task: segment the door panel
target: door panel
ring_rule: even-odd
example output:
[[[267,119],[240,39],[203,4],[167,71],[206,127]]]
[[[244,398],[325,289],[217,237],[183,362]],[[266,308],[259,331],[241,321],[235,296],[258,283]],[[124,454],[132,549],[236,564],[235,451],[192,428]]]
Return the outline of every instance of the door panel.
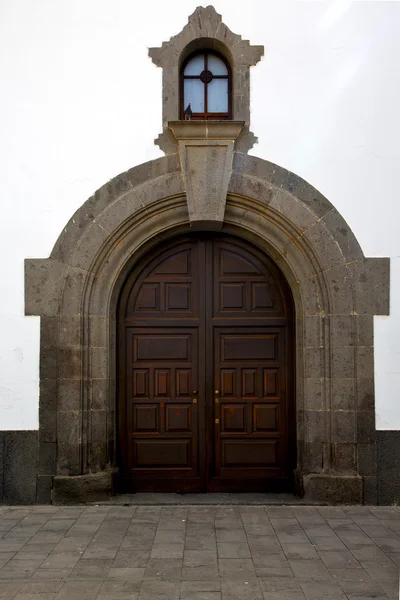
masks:
[[[154,328],[140,328],[128,327],[125,332],[127,345],[126,354],[132,377],[127,377],[126,388],[126,398],[128,407],[128,456],[130,464],[130,475],[138,489],[147,489],[151,479],[150,488],[154,485],[154,478],[158,478],[161,485],[168,489],[169,485],[176,486],[177,490],[199,486],[198,453],[198,404],[193,402],[191,386],[198,386],[197,363],[197,329],[182,329]]]
[[[212,485],[213,489],[224,488],[224,480],[237,481],[253,479],[253,488],[259,486],[261,490],[267,478],[285,477],[285,437],[286,403],[284,366],[285,352],[285,328],[268,328],[269,332],[264,334],[259,327],[247,328],[231,328],[214,328],[215,389],[219,392],[214,397],[215,454],[215,477]]]
[[[278,273],[263,262],[261,257],[243,244],[233,243],[227,239],[215,238],[212,243],[213,271],[211,276],[214,293],[212,321],[210,327],[214,352],[214,396],[213,400],[214,442],[214,462],[210,485],[211,490],[265,490],[269,480],[286,480],[290,470],[288,462],[288,446],[286,422],[288,417],[287,393],[288,329],[289,322],[287,306]]]
[[[160,252],[129,277],[121,296],[119,315],[120,357],[119,406],[120,456],[123,488],[127,491],[200,491],[204,477],[204,443],[199,443],[199,407],[197,391],[199,384],[199,313],[199,241],[189,241]]]
[[[291,329],[292,309],[290,295],[279,271],[267,258],[246,243],[227,236],[217,235],[211,238],[199,236],[180,240],[161,251],[155,251],[154,256],[130,275],[121,295],[119,314],[119,411],[120,459],[123,482],[127,491],[228,491],[267,490],[273,480],[286,483],[295,463],[295,445],[288,434],[294,423],[291,380],[293,369]]]

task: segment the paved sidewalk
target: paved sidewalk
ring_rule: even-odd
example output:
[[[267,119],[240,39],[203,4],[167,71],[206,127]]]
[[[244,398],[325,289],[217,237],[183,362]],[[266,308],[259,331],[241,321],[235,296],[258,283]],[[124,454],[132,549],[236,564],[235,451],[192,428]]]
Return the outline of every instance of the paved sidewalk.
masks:
[[[398,599],[398,580],[400,560],[400,508],[388,507],[226,506],[154,506],[0,507],[0,598],[19,600],[248,600],[329,600]]]

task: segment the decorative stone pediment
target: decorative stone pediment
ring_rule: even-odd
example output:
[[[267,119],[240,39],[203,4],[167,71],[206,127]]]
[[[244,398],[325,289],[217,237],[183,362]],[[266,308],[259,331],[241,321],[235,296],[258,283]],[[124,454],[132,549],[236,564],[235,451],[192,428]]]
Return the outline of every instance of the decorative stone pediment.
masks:
[[[175,121],[168,124],[178,143],[179,151],[188,207],[190,225],[204,227],[205,222],[209,228],[218,229],[222,228],[225,211],[227,193],[232,170],[234,145],[244,125],[244,121]]]
[[[252,46],[249,41],[234,33],[222,22],[222,18],[211,5],[207,7],[198,7],[189,18],[188,23],[178,35],[171,37],[169,41],[163,43],[161,47],[149,48],[149,55],[155,64],[163,69],[162,117],[163,121],[163,131],[155,142],[166,154],[176,153],[177,149],[176,139],[169,128],[168,123],[179,119],[179,71],[184,60],[193,52],[200,49],[214,49],[223,55],[231,66],[233,82],[232,95],[233,120],[245,122],[236,144],[236,150],[246,152],[253,146],[257,139],[250,131],[250,67],[255,65],[264,54],[264,46]]]

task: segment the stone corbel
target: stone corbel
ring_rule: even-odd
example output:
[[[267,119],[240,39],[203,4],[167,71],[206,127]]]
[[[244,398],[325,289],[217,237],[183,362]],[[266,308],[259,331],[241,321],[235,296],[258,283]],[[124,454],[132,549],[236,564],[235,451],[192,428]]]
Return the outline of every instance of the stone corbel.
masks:
[[[237,139],[244,125],[243,121],[177,121],[167,123],[178,143],[181,165],[187,200],[189,219],[191,226],[203,226],[206,222],[208,227],[214,229],[221,229],[224,218],[227,192],[231,175],[235,140]]]

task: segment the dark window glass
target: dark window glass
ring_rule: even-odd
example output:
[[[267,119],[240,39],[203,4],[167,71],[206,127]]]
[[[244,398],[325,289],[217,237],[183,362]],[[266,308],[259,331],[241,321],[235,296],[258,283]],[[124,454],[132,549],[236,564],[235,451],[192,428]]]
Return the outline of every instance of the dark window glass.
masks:
[[[223,120],[231,118],[231,74],[229,66],[225,59],[212,52],[204,51],[191,56],[183,65],[181,73],[181,119],[185,118],[185,110],[190,103],[191,119],[198,120]]]

